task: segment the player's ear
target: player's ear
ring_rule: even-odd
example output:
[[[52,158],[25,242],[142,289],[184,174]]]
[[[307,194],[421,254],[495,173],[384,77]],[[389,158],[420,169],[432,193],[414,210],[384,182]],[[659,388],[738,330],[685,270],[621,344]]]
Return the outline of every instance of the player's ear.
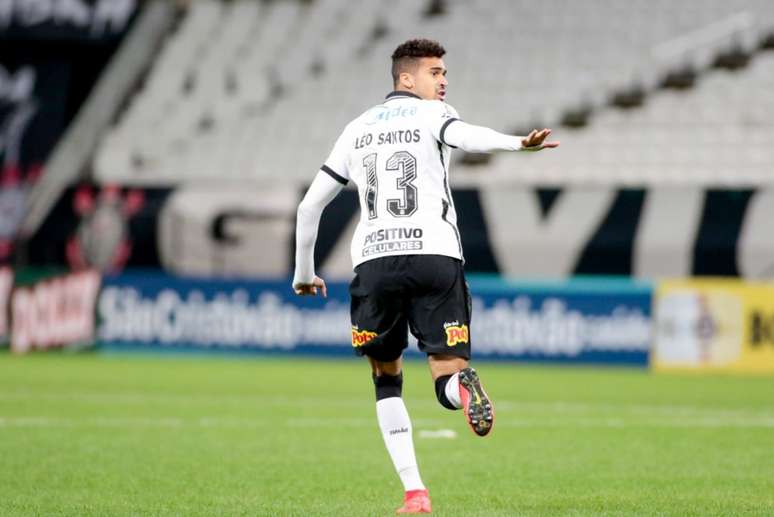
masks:
[[[412,74],[408,72],[401,72],[399,76],[399,82],[401,86],[408,89],[412,89],[414,86],[414,79]]]

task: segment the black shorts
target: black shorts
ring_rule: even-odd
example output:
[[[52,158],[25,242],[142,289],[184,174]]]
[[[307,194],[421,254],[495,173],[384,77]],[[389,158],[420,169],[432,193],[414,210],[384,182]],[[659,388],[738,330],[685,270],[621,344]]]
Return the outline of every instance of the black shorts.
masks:
[[[358,355],[366,355],[380,361],[392,361],[398,358],[407,346],[408,330],[417,338],[420,350],[428,354],[446,354],[470,359],[470,324],[471,310],[470,297],[461,261],[450,257],[435,255],[404,255],[372,259],[355,267],[356,276],[350,284],[352,335],[352,345]]]

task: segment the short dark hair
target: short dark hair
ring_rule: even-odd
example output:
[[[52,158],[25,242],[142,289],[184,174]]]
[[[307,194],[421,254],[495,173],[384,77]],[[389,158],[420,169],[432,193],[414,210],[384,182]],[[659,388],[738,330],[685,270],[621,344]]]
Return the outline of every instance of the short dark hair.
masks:
[[[408,40],[397,47],[392,55],[392,67],[391,71],[394,84],[397,84],[400,75],[407,67],[415,65],[419,58],[428,57],[435,57],[439,58],[446,54],[446,50],[436,41],[422,38]]]

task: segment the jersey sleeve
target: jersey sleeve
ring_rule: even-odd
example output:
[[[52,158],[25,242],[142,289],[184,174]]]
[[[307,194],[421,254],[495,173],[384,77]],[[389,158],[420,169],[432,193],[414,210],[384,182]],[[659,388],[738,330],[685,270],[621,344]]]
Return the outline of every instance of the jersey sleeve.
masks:
[[[444,138],[447,129],[450,125],[459,120],[459,115],[455,109],[450,105],[440,100],[433,100],[431,101],[425,101],[423,113],[425,121],[434,137],[438,141],[453,148],[456,146],[448,144]]]
[[[305,195],[297,210],[296,237],[296,261],[294,277],[292,285],[303,284],[311,284],[315,276],[314,251],[321,215],[325,207],[333,200],[343,187],[341,183],[320,171],[317,175]]]
[[[350,178],[347,159],[351,144],[348,134],[348,126],[342,133],[334,145],[333,149],[328,157],[320,169],[332,178],[343,185],[345,185],[349,182]]]
[[[524,150],[521,143],[522,137],[514,136],[501,133],[486,127],[468,124],[459,120],[456,124],[450,125],[444,135],[446,145],[460,148],[468,152],[485,153],[490,153],[496,151],[517,151]]]

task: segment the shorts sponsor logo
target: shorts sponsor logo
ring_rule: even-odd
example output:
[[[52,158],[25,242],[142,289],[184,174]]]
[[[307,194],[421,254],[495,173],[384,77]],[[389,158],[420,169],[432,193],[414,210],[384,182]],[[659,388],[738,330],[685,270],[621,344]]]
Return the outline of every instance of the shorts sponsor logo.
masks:
[[[452,347],[460,343],[469,343],[469,330],[467,324],[459,325],[457,321],[444,324],[447,340],[447,346]]]
[[[377,333],[366,330],[359,330],[353,327],[352,330],[352,346],[357,348],[366,344],[376,337]]]

